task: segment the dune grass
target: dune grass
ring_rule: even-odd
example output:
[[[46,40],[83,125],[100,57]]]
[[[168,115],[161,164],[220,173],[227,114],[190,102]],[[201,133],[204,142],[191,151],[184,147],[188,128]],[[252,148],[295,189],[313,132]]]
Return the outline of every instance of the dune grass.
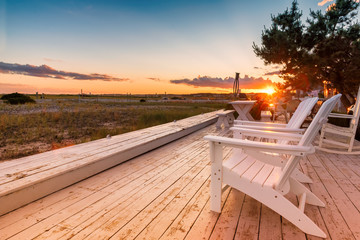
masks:
[[[214,111],[225,107],[225,104],[217,103],[152,102],[146,102],[142,103],[138,102],[127,103],[111,102],[83,102],[53,99],[35,104],[16,105],[12,106],[4,103],[0,104],[0,160],[6,160],[16,158],[67,146],[103,138],[109,135],[115,135],[173,121],[200,114],[205,112]]]

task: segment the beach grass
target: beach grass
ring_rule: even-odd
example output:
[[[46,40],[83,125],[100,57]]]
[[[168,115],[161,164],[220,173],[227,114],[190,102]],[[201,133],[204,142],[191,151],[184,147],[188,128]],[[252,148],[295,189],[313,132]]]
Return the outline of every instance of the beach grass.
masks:
[[[46,101],[39,101],[35,104],[12,105],[0,103],[0,160],[8,160],[81,143],[119,134],[169,122],[177,120],[207,112],[214,111],[218,109],[225,108],[226,103],[198,102],[135,102],[97,101],[77,101],[73,99],[57,98],[59,99],[46,99]]]

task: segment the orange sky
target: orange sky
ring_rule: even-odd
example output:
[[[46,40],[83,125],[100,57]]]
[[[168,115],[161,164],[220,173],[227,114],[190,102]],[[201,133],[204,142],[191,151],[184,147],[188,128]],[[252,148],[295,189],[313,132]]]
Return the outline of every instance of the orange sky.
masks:
[[[291,1],[262,1],[260,5],[257,1],[192,1],[188,0],[178,1],[93,1],[89,0],[79,1],[66,0],[60,1],[34,0],[0,1],[0,93],[22,92],[27,93],[67,93],[76,94],[81,92],[99,94],[146,94],[165,93],[172,94],[210,92],[219,93],[232,91],[232,82],[236,72],[240,72],[240,84],[243,92],[250,91],[261,91],[270,85],[269,80],[276,82],[281,81],[275,74],[279,69],[272,66],[265,66],[262,60],[256,57],[252,47],[253,43],[260,44],[262,30],[271,23],[270,15],[284,11],[291,5]],[[323,6],[318,6],[319,1],[309,2],[299,1],[299,8],[304,10],[304,16],[308,16],[308,9],[323,10],[332,2],[325,0]]]

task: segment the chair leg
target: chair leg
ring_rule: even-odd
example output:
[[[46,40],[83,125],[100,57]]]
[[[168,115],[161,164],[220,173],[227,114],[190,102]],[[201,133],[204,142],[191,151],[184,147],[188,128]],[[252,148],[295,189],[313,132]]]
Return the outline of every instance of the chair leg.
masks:
[[[219,116],[218,119],[217,123],[216,124],[216,128],[221,128],[221,124],[223,123],[224,119],[224,117],[223,116]]]
[[[326,234],[300,209],[291,202],[276,190],[271,187],[266,187],[260,186],[256,184],[250,184],[240,178],[237,178],[236,181],[232,181],[231,187],[235,188],[257,200],[265,205],[285,218],[296,226],[305,233],[324,238],[326,238]],[[306,201],[308,201],[308,197],[306,195]],[[225,180],[227,184],[229,179]],[[308,195],[313,195],[309,190],[310,194]],[[309,193],[305,190],[307,195]],[[309,198],[313,198],[311,196]]]
[[[271,206],[266,205],[273,210],[278,213],[292,223],[305,233],[323,238],[326,238],[326,234],[300,209],[283,196],[279,195],[276,200],[276,204],[275,204]]]
[[[223,176],[222,169],[222,146],[214,142],[210,142],[210,149],[211,169],[211,173],[210,194],[210,207],[212,211],[220,213],[221,211],[221,204],[222,184],[222,180]]]
[[[322,147],[323,146],[323,142],[325,131],[324,126],[321,130],[321,132],[319,142],[319,147]]]
[[[353,150],[354,141],[356,133],[356,130],[354,134],[350,139],[349,145],[348,152],[352,152]]]
[[[312,179],[310,178],[299,170],[300,169],[295,168],[295,169],[291,176],[298,181],[302,183],[313,183]]]
[[[229,118],[227,115],[224,119],[224,126],[225,128],[229,128],[230,126],[229,122],[230,124]]]
[[[291,176],[289,179],[290,183],[290,191],[299,196],[305,192],[306,194],[306,203],[317,206],[324,207],[325,207],[325,205],[318,197],[302,184],[296,180]]]
[[[287,112],[286,110],[284,113],[286,123],[288,123],[288,119]]]
[[[233,125],[235,118],[234,119],[234,115],[235,114],[231,113],[229,114],[228,115],[228,121],[230,125]]]

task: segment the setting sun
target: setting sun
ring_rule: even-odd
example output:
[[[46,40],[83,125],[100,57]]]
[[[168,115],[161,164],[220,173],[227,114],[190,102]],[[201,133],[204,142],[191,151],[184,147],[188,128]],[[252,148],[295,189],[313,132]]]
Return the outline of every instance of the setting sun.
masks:
[[[264,92],[270,95],[273,95],[271,94],[275,93],[275,89],[270,87],[265,89],[264,88]]]

